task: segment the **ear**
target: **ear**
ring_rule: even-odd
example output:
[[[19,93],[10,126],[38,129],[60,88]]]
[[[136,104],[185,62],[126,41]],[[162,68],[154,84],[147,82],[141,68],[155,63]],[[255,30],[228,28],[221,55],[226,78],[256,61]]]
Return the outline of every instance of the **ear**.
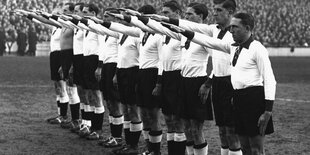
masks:
[[[251,31],[251,29],[249,25],[246,25],[245,27],[247,31]]]
[[[200,16],[201,20],[205,20],[203,18],[203,14],[198,15]]]

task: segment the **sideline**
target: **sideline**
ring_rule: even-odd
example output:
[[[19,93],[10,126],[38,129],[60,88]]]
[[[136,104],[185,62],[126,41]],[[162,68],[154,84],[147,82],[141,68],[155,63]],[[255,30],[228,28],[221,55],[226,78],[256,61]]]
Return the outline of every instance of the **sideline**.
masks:
[[[277,98],[275,99],[281,101],[294,102],[306,103],[310,103],[310,100],[301,100],[291,99],[281,98]]]
[[[0,84],[0,88],[45,88],[54,87],[51,85],[31,85],[27,84],[19,85],[12,85]]]

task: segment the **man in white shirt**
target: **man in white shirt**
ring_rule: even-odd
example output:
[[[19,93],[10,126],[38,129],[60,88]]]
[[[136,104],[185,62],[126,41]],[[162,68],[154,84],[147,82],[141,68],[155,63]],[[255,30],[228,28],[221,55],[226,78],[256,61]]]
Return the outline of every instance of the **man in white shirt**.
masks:
[[[102,132],[103,134],[102,128],[105,109],[103,105],[103,99],[101,91],[99,89],[99,80],[96,78],[95,73],[99,63],[98,51],[99,43],[98,38],[98,34],[95,33],[89,30],[84,21],[82,17],[78,16],[73,16],[74,19],[71,21],[75,24],[84,29],[83,52],[84,57],[83,78],[85,82],[84,88],[87,98],[89,105],[85,105],[84,109],[86,117],[85,116],[86,121],[86,125],[82,127],[80,131],[79,130],[79,135],[86,138],[90,140],[95,140],[102,139]],[[96,5],[90,3],[83,6],[83,16],[92,16],[94,17],[98,15],[99,9]]]
[[[139,68],[136,91],[137,95],[137,104],[142,111],[143,129],[143,135],[148,147],[148,151],[156,153],[160,153],[160,145],[162,133],[161,128],[159,116],[160,104],[159,96],[158,91],[159,91],[158,86],[160,77],[161,71],[159,67],[159,52],[161,47],[162,41],[162,36],[157,34],[153,34],[149,27],[147,31],[142,31],[143,28],[132,27],[124,26],[131,22],[131,18],[127,16],[128,17],[124,20],[128,22],[123,25],[115,23],[112,23],[110,29],[123,33],[130,36],[128,37],[136,37],[137,41],[139,38]],[[154,13],[155,9],[151,6],[147,5],[139,9],[142,13],[149,14],[153,11]],[[122,151],[116,152],[116,154],[128,153],[132,151],[120,150]],[[124,15],[115,15],[119,18],[124,19]],[[133,140],[136,142],[133,146],[137,147],[137,140]],[[130,129],[130,133],[132,133],[132,126],[131,124]],[[140,132],[141,134],[142,125],[141,123]],[[139,21],[144,27],[145,25]]]
[[[209,92],[210,88],[212,84],[212,100],[215,117],[216,124],[219,128],[219,132],[221,144],[221,155],[236,154],[242,154],[240,147],[240,143],[238,137],[235,133],[234,128],[234,120],[232,116],[233,112],[232,100],[233,90],[230,80],[230,56],[228,53],[220,52],[212,52],[212,64],[213,68],[212,73],[210,77],[200,88],[199,95],[204,102],[208,100]],[[236,7],[236,2],[233,0],[214,0],[213,14],[216,24],[209,25],[202,23],[196,23],[185,20],[167,19],[163,19],[166,21],[173,24],[178,25],[184,29],[202,33],[224,41],[233,43],[233,39],[231,34],[228,30],[228,27],[233,14],[235,13]]]
[[[235,43],[231,44],[220,40],[212,38],[202,34],[184,30],[178,27],[173,28],[175,31],[180,32],[194,42],[218,50],[218,52],[223,52],[230,53],[231,57],[231,80],[234,90],[233,99],[236,134],[238,134],[243,154],[248,155],[260,155],[264,154],[264,140],[266,134],[270,134],[274,132],[272,117],[272,110],[275,97],[276,87],[276,82],[268,55],[267,49],[259,42],[253,39],[252,33],[254,26],[254,18],[252,15],[245,13],[236,13],[233,17],[230,23],[230,32],[232,33]]]

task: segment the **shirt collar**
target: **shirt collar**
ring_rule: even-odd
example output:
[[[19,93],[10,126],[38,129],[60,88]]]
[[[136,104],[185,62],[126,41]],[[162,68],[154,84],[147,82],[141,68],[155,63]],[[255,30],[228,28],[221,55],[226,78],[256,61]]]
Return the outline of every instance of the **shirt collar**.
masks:
[[[251,35],[249,39],[246,41],[240,44],[235,42],[235,43],[232,44],[232,46],[236,46],[245,47],[243,48],[249,49],[250,44],[254,41],[254,39],[252,35]]]
[[[229,27],[224,27],[218,24],[217,23],[216,28],[223,31],[228,31],[229,29]]]

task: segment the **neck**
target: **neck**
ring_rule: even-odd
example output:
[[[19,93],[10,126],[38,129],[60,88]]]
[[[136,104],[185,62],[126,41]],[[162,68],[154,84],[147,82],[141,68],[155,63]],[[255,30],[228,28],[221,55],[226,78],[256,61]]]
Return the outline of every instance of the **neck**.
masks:
[[[240,45],[244,43],[251,37],[251,33],[248,33],[245,38],[241,41],[240,41],[239,45],[240,43]]]

